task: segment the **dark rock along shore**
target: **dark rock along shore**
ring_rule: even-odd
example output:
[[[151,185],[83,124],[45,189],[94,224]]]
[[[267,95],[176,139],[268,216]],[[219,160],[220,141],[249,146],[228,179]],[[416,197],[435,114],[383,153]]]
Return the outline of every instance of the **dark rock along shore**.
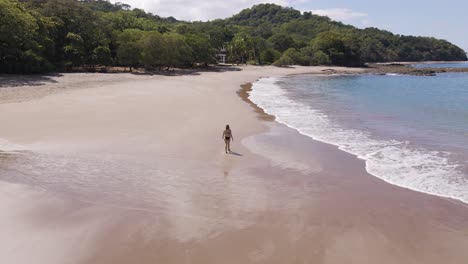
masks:
[[[420,76],[434,76],[439,73],[454,72],[468,72],[468,68],[425,68],[423,69],[415,68],[408,64],[393,63],[387,64],[383,64],[371,63],[367,65],[369,68],[369,73],[382,74],[392,73],[399,74],[411,75]]]

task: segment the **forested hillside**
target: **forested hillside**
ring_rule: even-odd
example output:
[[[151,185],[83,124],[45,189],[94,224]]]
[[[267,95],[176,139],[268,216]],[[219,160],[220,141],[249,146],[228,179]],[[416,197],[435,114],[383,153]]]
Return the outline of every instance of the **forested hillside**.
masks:
[[[92,67],[98,65],[153,68],[174,67],[190,67],[196,64],[215,63],[215,54],[221,50],[225,50],[228,62],[239,63],[289,65],[293,64],[310,65],[336,65],[359,66],[366,62],[441,60],[467,60],[465,52],[458,47],[446,41],[428,37],[419,37],[395,35],[390,32],[374,28],[360,29],[330,20],[329,18],[271,4],[263,4],[254,6],[226,19],[220,19],[208,22],[189,22],[179,21],[172,17],[164,18],[124,4],[112,4],[104,0],[0,0],[0,73],[34,73],[52,71],[69,71],[81,66]]]

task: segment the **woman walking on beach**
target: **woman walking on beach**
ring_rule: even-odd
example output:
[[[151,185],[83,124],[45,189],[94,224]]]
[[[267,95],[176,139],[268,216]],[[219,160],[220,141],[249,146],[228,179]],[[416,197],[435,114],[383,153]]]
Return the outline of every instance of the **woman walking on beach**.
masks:
[[[224,131],[223,130],[222,138],[224,139],[225,143],[225,152],[228,153],[228,151],[231,152],[230,147],[230,143],[231,139],[233,142],[233,135],[231,130],[229,126],[230,125],[226,125],[226,127]]]

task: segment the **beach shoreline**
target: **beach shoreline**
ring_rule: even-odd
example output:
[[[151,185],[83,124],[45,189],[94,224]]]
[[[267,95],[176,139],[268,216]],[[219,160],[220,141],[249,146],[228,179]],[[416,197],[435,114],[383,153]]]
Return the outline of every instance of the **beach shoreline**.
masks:
[[[368,173],[384,181],[389,184],[395,185],[406,189],[438,197],[450,199],[465,205],[468,204],[467,200],[463,198],[464,196],[456,195],[460,193],[451,193],[437,192],[437,189],[431,190],[422,189],[417,186],[405,185],[404,181],[402,182],[389,178],[385,174],[383,175],[368,169],[376,164],[368,163],[373,161],[365,157],[367,153],[357,153],[351,148],[347,146],[348,142],[338,142],[326,138],[321,140],[321,135],[310,132],[307,133],[307,127],[303,127],[293,120],[292,123],[288,121],[288,112],[285,116],[281,117],[281,114],[277,117],[271,114],[278,110],[278,105],[271,106],[272,102],[271,98],[265,99],[260,98],[250,99],[253,84],[249,84],[247,85],[243,85],[238,94],[244,100],[253,107],[261,120],[270,121],[276,121],[294,130],[296,130],[301,134],[321,143],[328,144],[335,147],[339,150],[353,155],[357,159],[365,161],[365,167]],[[261,94],[260,96],[265,96],[265,87],[270,88],[272,93],[278,96],[273,100],[281,100],[282,96],[278,95],[278,90],[287,90],[287,88],[278,88],[283,85],[280,85],[275,82],[287,83],[290,77],[294,78],[294,74],[276,78],[265,78],[253,83],[259,85],[258,89],[262,90],[262,92],[257,92],[257,96]],[[260,105],[266,104],[267,112],[253,101],[260,102]],[[282,108],[286,109],[291,103],[286,100],[285,104]],[[315,107],[311,106],[314,110],[318,110]],[[311,116],[315,115],[312,111]],[[421,164],[423,167],[427,164]],[[305,118],[303,114],[301,118]]]
[[[293,74],[321,73],[330,67],[298,67],[294,69],[249,66],[237,71],[218,73],[204,73],[194,76],[120,76],[105,83],[99,82],[100,75],[77,74],[65,81],[58,76],[57,83],[46,84],[39,96],[24,96],[16,86],[0,106],[0,121],[9,124],[0,134],[0,138],[27,150],[23,156],[14,157],[4,149],[0,162],[0,168],[7,172],[17,171],[18,175],[3,178],[1,196],[10,197],[11,203],[0,203],[3,212],[12,207],[21,209],[23,213],[3,214],[2,219],[12,234],[29,226],[11,247],[5,246],[8,240],[0,241],[2,262],[28,263],[33,259],[38,263],[193,263],[283,263],[292,259],[317,263],[388,263],[405,262],[409,259],[426,263],[462,263],[468,256],[464,250],[468,245],[468,206],[460,202],[415,192],[386,183],[366,172],[364,161],[333,146],[316,141],[276,122],[248,99],[250,84],[260,78]],[[233,156],[222,153],[221,131],[227,121],[232,125],[235,138]],[[78,84],[92,89],[59,89],[88,76],[94,78],[91,84]],[[60,244],[66,255],[54,254],[51,248]],[[25,195],[38,192],[14,185],[38,187],[40,195]],[[39,171],[38,175],[20,176],[30,172],[31,166]],[[73,182],[62,178],[66,172],[73,174]],[[26,197],[12,206],[15,196]],[[49,236],[46,241],[39,244],[37,237]],[[25,250],[32,253],[27,256],[20,254]],[[22,220],[12,228],[15,219]],[[220,144],[211,144],[217,138]],[[345,72],[351,69],[336,68]],[[85,245],[74,250],[77,244]],[[21,166],[26,160],[28,167]]]

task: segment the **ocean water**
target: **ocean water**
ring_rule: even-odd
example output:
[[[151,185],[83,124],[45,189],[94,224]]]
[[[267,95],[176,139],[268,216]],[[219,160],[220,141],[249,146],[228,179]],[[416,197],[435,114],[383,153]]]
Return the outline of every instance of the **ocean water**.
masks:
[[[412,66],[416,68],[468,68],[468,62],[451,62],[447,63],[438,63],[420,64],[413,64]]]
[[[457,199],[468,204],[468,74],[460,73],[448,73],[430,77],[419,76],[335,75],[324,76],[312,75],[303,75],[279,78],[264,78],[255,83],[249,98],[268,113],[276,116],[277,120],[316,140],[331,144],[366,161],[366,168],[369,173],[392,184],[422,192]]]

